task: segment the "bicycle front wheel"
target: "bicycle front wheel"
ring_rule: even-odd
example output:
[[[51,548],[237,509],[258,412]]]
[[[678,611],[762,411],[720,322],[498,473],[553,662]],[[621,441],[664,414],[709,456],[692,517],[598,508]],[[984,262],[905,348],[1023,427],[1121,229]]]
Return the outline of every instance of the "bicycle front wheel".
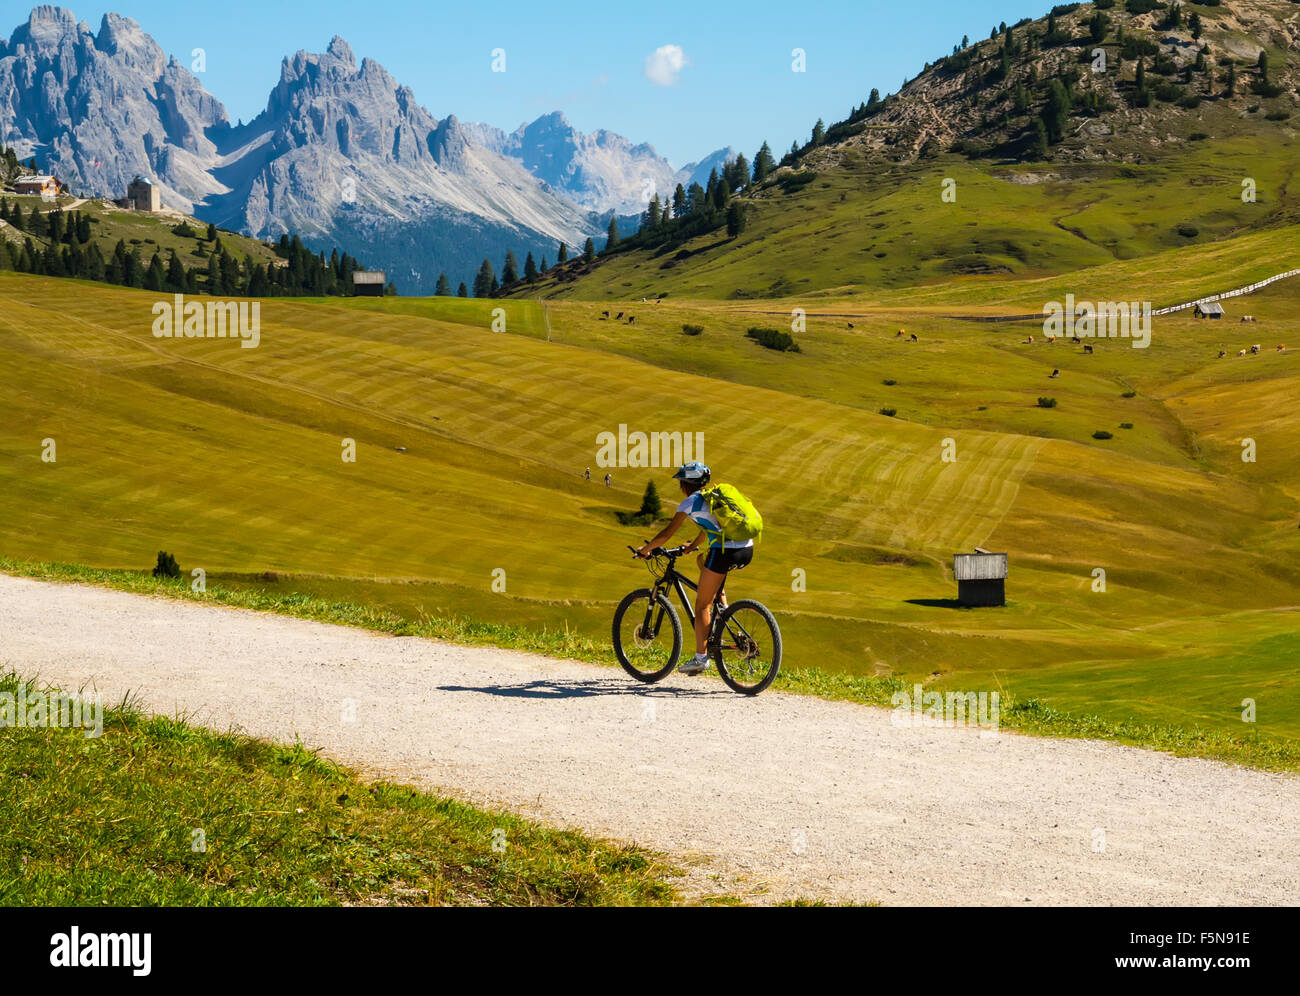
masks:
[[[680,618],[667,598],[648,589],[638,589],[625,596],[615,612],[612,631],[614,649],[621,666],[637,680],[650,683],[659,681],[671,673],[679,661],[683,639]]]
[[[742,694],[755,695],[763,691],[775,680],[781,663],[782,645],[780,630],[773,614],[761,603],[746,598],[731,604],[722,614],[716,632],[718,636],[710,649],[720,676],[729,687]]]

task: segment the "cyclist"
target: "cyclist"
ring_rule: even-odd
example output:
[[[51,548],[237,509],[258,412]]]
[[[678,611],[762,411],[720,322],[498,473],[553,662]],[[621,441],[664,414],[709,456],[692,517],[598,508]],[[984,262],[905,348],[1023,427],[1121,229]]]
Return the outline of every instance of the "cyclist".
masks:
[[[693,552],[707,538],[707,553],[699,555],[700,574],[695,607],[695,655],[678,667],[681,674],[698,675],[712,664],[706,652],[713,600],[728,572],[746,567],[752,560],[753,540],[733,541],[725,540],[722,529],[707,503],[699,493],[710,481],[711,468],[694,460],[683,465],[673,476],[679,483],[684,497],[671,521],[661,532],[636,551],[639,557],[644,558],[661,546],[689,519],[702,529],[700,534],[683,549],[683,553]]]

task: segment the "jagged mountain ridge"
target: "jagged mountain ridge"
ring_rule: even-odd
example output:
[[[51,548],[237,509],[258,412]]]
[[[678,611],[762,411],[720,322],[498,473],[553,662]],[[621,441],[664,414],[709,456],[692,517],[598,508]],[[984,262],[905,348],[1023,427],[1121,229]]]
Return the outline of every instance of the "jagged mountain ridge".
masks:
[[[521,125],[512,134],[483,123],[471,123],[464,126],[476,142],[522,164],[533,176],[566,194],[577,203],[593,211],[637,214],[656,192],[661,198],[670,197],[678,184],[688,187],[693,182],[705,183],[710,171],[735,158],[736,152],[729,147],[715,151],[702,160],[677,170],[648,143],[634,144],[622,136],[604,129],[586,135],[572,126],[558,110]]]
[[[131,19],[106,13],[97,32],[60,7],[40,6],[0,46],[0,140],[91,196],[119,196],[136,173],[148,176],[159,187],[164,205],[248,234],[271,238],[290,230],[323,247],[338,243],[370,265],[388,268],[405,291],[431,292],[439,271],[467,281],[483,256],[498,260],[507,248],[553,255],[560,239],[579,247],[588,236],[601,237],[609,218],[627,199],[578,198],[481,140],[483,128],[462,126],[454,115],[437,120],[375,60],[357,61],[346,41],[336,36],[322,54],[300,52],[285,58],[265,110],[249,124],[233,127],[221,102]],[[622,190],[629,184],[616,174],[642,161],[672,171],[651,149],[606,132],[602,139],[610,149],[637,150],[587,167],[581,176],[591,189]]]

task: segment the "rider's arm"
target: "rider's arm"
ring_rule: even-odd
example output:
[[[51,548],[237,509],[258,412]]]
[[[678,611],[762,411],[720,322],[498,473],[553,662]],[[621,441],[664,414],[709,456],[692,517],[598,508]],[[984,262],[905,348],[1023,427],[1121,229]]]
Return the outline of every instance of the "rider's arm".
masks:
[[[651,540],[637,550],[637,555],[643,558],[652,551],[662,546],[676,531],[686,521],[687,517],[685,513],[678,511],[667,526]]]
[[[694,552],[699,546],[702,540],[705,538],[706,534],[702,529],[695,539],[689,544],[683,548],[683,555]]]

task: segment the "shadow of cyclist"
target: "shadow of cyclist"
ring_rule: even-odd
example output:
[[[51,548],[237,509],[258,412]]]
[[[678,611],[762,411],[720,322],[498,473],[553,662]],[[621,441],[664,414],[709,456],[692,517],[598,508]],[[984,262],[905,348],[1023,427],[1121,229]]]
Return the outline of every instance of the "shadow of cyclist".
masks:
[[[659,685],[653,687],[637,686],[614,680],[537,680],[513,685],[461,686],[439,686],[438,690],[456,692],[475,692],[505,697],[516,697],[550,699],[581,698],[606,695],[644,696],[651,695],[676,698],[730,694],[726,688],[683,688]]]

